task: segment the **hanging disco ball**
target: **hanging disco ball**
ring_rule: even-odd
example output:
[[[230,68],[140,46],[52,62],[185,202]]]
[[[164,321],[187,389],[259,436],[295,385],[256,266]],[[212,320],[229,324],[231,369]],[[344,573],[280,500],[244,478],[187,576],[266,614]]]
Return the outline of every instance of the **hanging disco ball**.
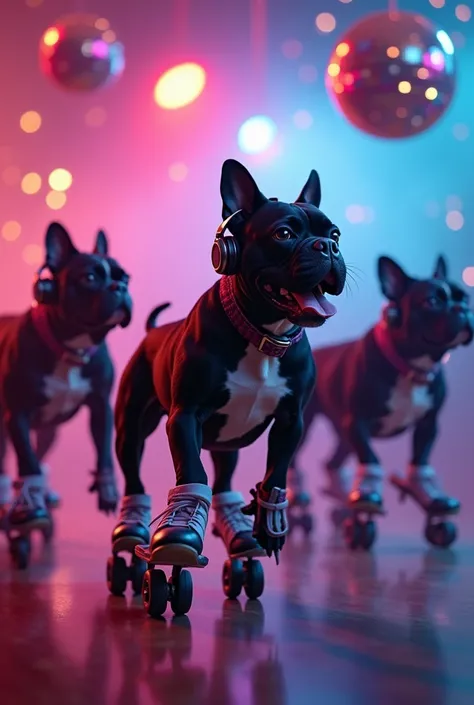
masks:
[[[115,33],[110,29],[107,20],[88,15],[69,15],[60,19],[43,33],[40,42],[40,64],[42,72],[64,88],[76,91],[92,91],[105,85],[122,74],[125,65],[123,45],[116,41]]]
[[[383,12],[370,15],[355,24],[340,40],[333,52],[327,69],[326,84],[330,94],[349,122],[366,133],[379,137],[393,139],[409,137],[426,131],[445,113],[452,100],[455,88],[455,68],[453,43],[445,31],[437,28],[429,21],[420,15],[404,12]]]

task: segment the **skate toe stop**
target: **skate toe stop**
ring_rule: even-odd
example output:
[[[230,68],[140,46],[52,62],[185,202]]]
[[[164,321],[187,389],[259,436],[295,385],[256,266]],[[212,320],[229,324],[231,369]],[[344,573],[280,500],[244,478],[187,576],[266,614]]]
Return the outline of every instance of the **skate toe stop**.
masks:
[[[203,543],[200,537],[194,530],[186,528],[166,528],[166,527],[159,530],[153,535],[150,546],[151,553],[160,548],[177,544],[187,546],[198,554],[201,554],[203,547]]]

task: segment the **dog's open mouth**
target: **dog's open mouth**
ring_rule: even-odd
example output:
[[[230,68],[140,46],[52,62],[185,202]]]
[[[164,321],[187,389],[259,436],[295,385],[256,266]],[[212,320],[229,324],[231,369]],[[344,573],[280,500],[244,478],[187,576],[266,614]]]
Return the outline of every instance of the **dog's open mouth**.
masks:
[[[271,299],[273,303],[279,307],[296,314],[314,317],[317,316],[324,319],[332,317],[337,311],[336,307],[326,298],[327,289],[332,283],[328,277],[328,281],[324,280],[307,293],[303,294],[289,291],[287,289],[266,283],[263,284],[263,289],[266,295]]]

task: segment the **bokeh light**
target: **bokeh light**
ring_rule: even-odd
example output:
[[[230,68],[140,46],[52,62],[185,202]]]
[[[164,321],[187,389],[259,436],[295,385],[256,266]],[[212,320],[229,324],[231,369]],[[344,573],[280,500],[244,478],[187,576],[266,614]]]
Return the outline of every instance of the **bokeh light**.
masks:
[[[430,3],[433,7],[438,9],[444,7],[445,3],[445,0],[429,0]]]
[[[48,182],[50,187],[55,191],[61,192],[66,191],[71,187],[73,179],[71,174],[68,170],[61,168],[57,168],[51,172],[48,178]]]
[[[66,204],[67,198],[66,193],[53,190],[47,193],[47,195],[45,200],[48,207],[53,210],[60,210]]]
[[[26,173],[21,182],[21,189],[25,194],[30,195],[36,194],[41,188],[42,181],[40,175],[34,172]]]
[[[292,39],[290,40],[286,40],[282,45],[282,52],[286,59],[297,59],[302,55],[303,51],[303,46],[301,42],[297,40]]]
[[[14,165],[7,166],[2,172],[2,181],[8,186],[16,186],[20,182],[21,178],[21,172],[20,168]]]
[[[332,13],[324,12],[317,15],[315,22],[317,29],[321,32],[328,33],[333,31],[336,27],[336,20]]]
[[[21,233],[21,226],[19,222],[15,221],[7,221],[2,227],[1,233],[4,240],[11,242],[15,241],[20,237]]]
[[[346,218],[350,223],[355,224],[359,224],[364,222],[365,218],[365,210],[363,206],[356,204],[352,204],[347,207],[345,212]]]
[[[37,132],[40,128],[42,123],[42,119],[40,114],[35,111],[28,111],[23,113],[20,119],[20,127],[24,132],[29,134]]]
[[[43,260],[43,251],[41,246],[37,244],[27,244],[23,249],[22,253],[22,257],[25,263],[32,266],[37,266],[41,264]]]
[[[188,105],[195,101],[202,93],[206,84],[206,73],[203,67],[195,63],[184,63],[171,68],[162,75],[156,84],[154,92],[154,97],[155,101],[159,107],[170,110],[178,109]]]
[[[468,139],[470,134],[469,127],[465,124],[459,123],[453,126],[453,135],[457,141],[464,141]]]
[[[107,119],[107,113],[105,109],[97,106],[98,107],[93,107],[88,110],[85,115],[85,122],[88,127],[98,128],[104,125]]]
[[[303,83],[312,83],[316,81],[318,74],[316,67],[313,65],[302,65],[298,70],[298,76],[299,80]]]
[[[277,134],[277,127],[271,118],[262,115],[258,115],[250,118],[243,123],[238,132],[238,144],[241,151],[248,154],[256,154],[264,152],[271,146],[275,139]]]
[[[185,180],[188,174],[188,169],[185,163],[177,162],[170,165],[168,172],[170,180],[177,182],[181,182]]]
[[[101,31],[105,31],[109,29],[110,25],[109,21],[105,18],[98,18],[95,22],[94,24],[96,29],[100,30]]]
[[[298,110],[293,116],[293,122],[295,126],[299,129],[307,129],[311,127],[313,123],[313,119],[311,115],[308,111],[304,110]]]
[[[455,14],[458,20],[464,22],[468,22],[471,18],[471,14],[472,16],[471,10],[468,5],[463,4],[459,4],[455,9]]]
[[[467,266],[463,271],[462,277],[463,281],[466,285],[470,287],[474,287],[474,266]]]
[[[54,27],[49,28],[44,32],[42,40],[45,46],[52,47],[56,45],[59,40],[60,35],[58,29]]]
[[[446,224],[448,228],[454,231],[458,231],[461,230],[464,224],[464,218],[461,212],[457,210],[452,210],[447,213],[446,218]]]

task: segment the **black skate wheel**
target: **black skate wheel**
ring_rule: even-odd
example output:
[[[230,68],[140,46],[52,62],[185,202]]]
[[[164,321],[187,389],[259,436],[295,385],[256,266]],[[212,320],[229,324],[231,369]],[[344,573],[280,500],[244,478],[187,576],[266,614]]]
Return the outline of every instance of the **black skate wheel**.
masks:
[[[224,593],[228,599],[236,599],[241,593],[245,578],[244,566],[241,560],[237,559],[229,559],[224,562],[222,577],[222,581]]]
[[[313,519],[312,515],[308,514],[306,514],[301,517],[301,526],[305,534],[308,535],[313,532]]]
[[[457,537],[457,530],[456,525],[451,522],[439,522],[435,523],[428,523],[425,529],[425,538],[431,545],[442,548],[447,548],[453,544]]]
[[[10,553],[13,565],[20,570],[24,570],[28,567],[31,551],[31,539],[27,536],[18,536],[10,540]]]
[[[353,551],[357,549],[361,544],[361,524],[357,519],[349,518],[344,521],[344,538],[347,548]]]
[[[165,573],[161,570],[147,569],[144,574],[142,588],[142,596],[143,604],[148,615],[155,619],[160,618],[166,610],[169,594],[169,587],[167,582]]]
[[[185,615],[191,608],[193,597],[193,585],[191,573],[187,570],[182,569],[178,572],[173,571],[174,574],[171,580],[172,587],[171,604],[171,608],[175,615]]]
[[[116,555],[109,556],[107,563],[107,569],[106,573],[107,579],[107,585],[111,594],[115,596],[122,596],[126,590],[128,575],[128,570],[126,562],[123,557]]]
[[[360,546],[365,550],[370,550],[374,543],[376,539],[376,526],[374,520],[369,520],[360,525]]]
[[[132,559],[131,565],[129,570],[130,572],[130,578],[134,595],[138,595],[142,592],[143,578],[145,573],[147,569],[147,565],[145,561],[139,559],[134,555]]]
[[[43,528],[42,531],[43,538],[45,542],[46,543],[50,543],[54,535],[55,530],[53,518],[51,516],[49,526]]]
[[[245,565],[245,576],[244,589],[248,598],[253,600],[258,598],[263,594],[264,588],[264,572],[261,563],[257,560],[249,559]]]

